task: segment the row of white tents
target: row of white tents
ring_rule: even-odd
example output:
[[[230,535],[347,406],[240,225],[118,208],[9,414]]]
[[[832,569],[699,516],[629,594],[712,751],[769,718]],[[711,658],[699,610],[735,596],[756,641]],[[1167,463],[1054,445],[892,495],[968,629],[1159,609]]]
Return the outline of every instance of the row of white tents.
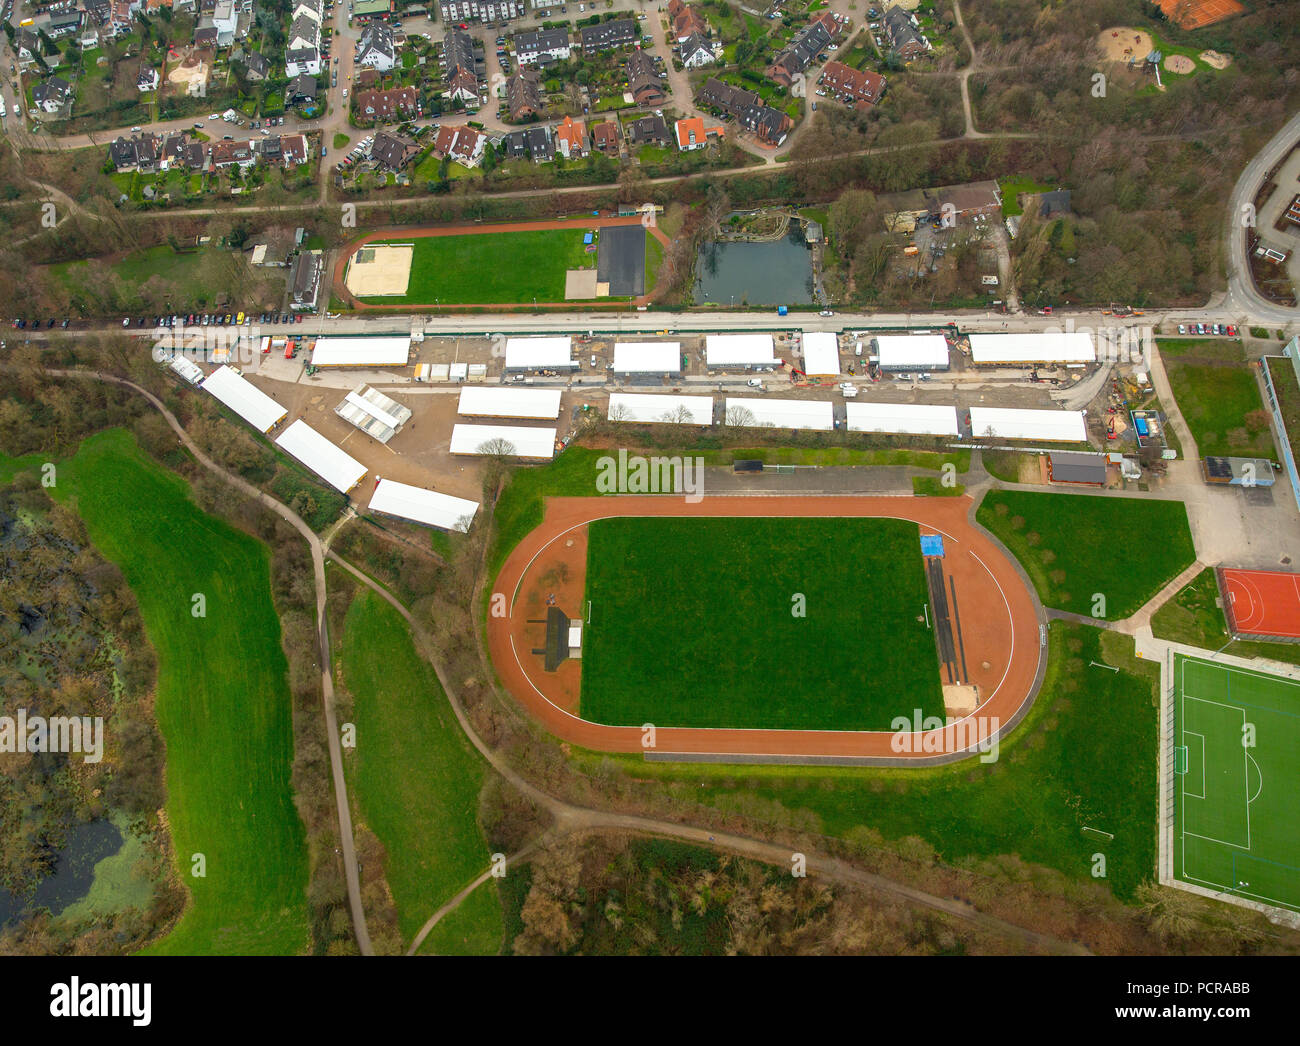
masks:
[[[379,477],[369,503],[370,511],[448,530],[466,530],[479,509],[479,503]],[[369,469],[300,418],[275,439],[275,444],[341,493],[350,494],[366,475]],[[288,410],[233,369],[223,365],[205,379],[191,361],[185,361],[200,373],[198,382],[173,360],[172,369],[201,387],[263,434],[268,434],[286,418]],[[362,428],[375,425],[394,431],[410,416],[410,410],[364,386],[346,398],[338,411]]]

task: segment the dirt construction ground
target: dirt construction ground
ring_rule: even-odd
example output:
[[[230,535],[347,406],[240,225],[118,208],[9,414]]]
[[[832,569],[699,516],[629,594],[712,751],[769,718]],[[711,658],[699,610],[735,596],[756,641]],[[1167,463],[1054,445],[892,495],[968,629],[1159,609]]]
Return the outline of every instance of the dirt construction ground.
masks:
[[[997,544],[970,522],[971,498],[741,496],[704,498],[699,504],[668,496],[623,496],[598,498],[550,498],[542,523],[509,554],[492,591],[505,597],[506,616],[488,616],[489,650],[499,677],[516,699],[557,737],[594,750],[629,752],[644,751],[640,728],[605,726],[580,719],[581,661],[565,661],[556,672],[546,672],[537,650],[543,646],[548,596],[571,620],[583,619],[588,523],[613,516],[883,517],[916,521],[923,534],[943,534],[945,544],[944,570],[956,580],[963,643],[982,702],[974,715],[983,723],[1008,724],[1032,696],[1041,651],[1036,604],[1016,568]],[[655,753],[746,755],[907,761],[966,749],[959,736],[976,721],[964,720],[923,736],[908,734],[901,753],[889,732],[817,730],[688,729],[656,725]]]

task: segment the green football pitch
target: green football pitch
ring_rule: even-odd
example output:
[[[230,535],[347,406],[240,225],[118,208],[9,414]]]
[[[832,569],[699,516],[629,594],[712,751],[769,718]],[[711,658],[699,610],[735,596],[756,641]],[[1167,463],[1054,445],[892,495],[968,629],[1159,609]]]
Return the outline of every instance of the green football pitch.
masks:
[[[584,636],[581,713],[589,721],[615,725],[715,728],[888,730],[895,716],[944,716],[938,653],[925,611],[929,598],[916,523],[889,519],[763,518],[611,518],[590,524],[586,592],[591,608]]]
[[[1295,828],[1300,815],[1300,681],[1181,656],[1175,663],[1176,737],[1175,765],[1176,793],[1175,874],[1182,881],[1300,912],[1300,835]]]

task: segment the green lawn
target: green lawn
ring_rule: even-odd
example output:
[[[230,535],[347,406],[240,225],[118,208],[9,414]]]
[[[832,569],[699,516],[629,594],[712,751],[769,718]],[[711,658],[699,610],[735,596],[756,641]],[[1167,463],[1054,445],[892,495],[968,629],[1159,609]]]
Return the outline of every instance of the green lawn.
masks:
[[[654,235],[647,234],[645,238],[645,278],[644,289],[646,294],[651,293],[655,286],[664,257],[664,249],[662,245]]]
[[[479,885],[456,909],[443,917],[426,938],[417,954],[450,956],[469,955],[495,955],[500,951],[503,939],[503,920],[502,903],[497,886],[499,880],[490,879]],[[523,877],[524,868],[508,866],[506,879]]]
[[[1212,651],[1222,650],[1235,656],[1249,658],[1261,657],[1300,665],[1300,644],[1276,643],[1236,640],[1230,643],[1223,611],[1218,604],[1220,595],[1213,569],[1208,567],[1152,616],[1152,629],[1156,637]]]
[[[1158,342],[1175,398],[1196,442],[1201,456],[1256,456],[1272,458],[1275,452],[1267,415],[1264,409],[1254,366],[1246,360],[1241,341],[1171,341]]]
[[[514,304],[564,301],[566,269],[594,267],[596,255],[585,253],[581,228],[455,236],[416,238],[409,285],[405,295],[363,300],[381,304]]]
[[[949,864],[974,863],[994,891],[1002,875],[1035,877],[1016,862],[1048,866],[1081,883],[1101,884],[1122,900],[1130,900],[1138,885],[1155,877],[1158,719],[1156,704],[1158,666],[1134,658],[1132,639],[1095,628],[1054,621],[1050,626],[1047,670],[1043,686],[1026,720],[1002,743],[997,761],[985,764],[973,759],[940,768],[884,769],[648,764],[638,756],[578,755],[577,760],[590,771],[612,763],[629,775],[688,790],[693,801],[730,813],[749,814],[872,847],[881,840],[923,860],[927,846]],[[1106,877],[1098,881],[1091,876],[1096,852],[1106,855]],[[1091,666],[1091,661],[1120,668],[1119,673]],[[977,866],[980,859],[999,860],[986,870]],[[1113,835],[1110,840],[1084,827]],[[911,836],[921,845],[906,845]]]
[[[1020,193],[1039,193],[1051,191],[1054,186],[1023,175],[999,177],[998,182],[1003,201],[1002,214],[1006,217],[1023,214],[1023,207],[1017,198]]]
[[[1185,749],[1185,773],[1176,773],[1174,873],[1179,879],[1215,890],[1230,890],[1257,901],[1300,911],[1300,835],[1293,829],[1300,814],[1300,682],[1179,655],[1174,664],[1176,745]]]
[[[128,432],[116,428],[86,439],[75,456],[60,466],[53,496],[76,506],[98,551],[119,566],[139,602],[148,636],[158,655],[157,718],[167,747],[166,810],[179,875],[192,900],[174,931],[149,950],[161,954],[294,954],[308,946],[306,837],[294,805],[290,776],[294,752],[287,668],[271,596],[267,547],[203,512],[191,500],[187,483],[147,459]],[[206,617],[192,616],[192,597],[199,592],[206,598]],[[196,853],[206,860],[205,878],[190,874]]]
[[[395,902],[404,943],[408,945],[428,917],[488,866],[491,854],[477,820],[478,801],[484,775],[483,763],[465,738],[431,667],[419,656],[408,627],[396,610],[371,591],[363,591],[353,602],[346,616],[340,662],[342,679],[353,699],[358,741],[356,749],[347,752],[348,778],[361,821],[379,837],[387,852],[385,871]],[[496,954],[502,937],[501,909],[493,883],[487,883],[474,893],[478,898],[457,921],[460,950],[475,954]],[[454,937],[441,935],[450,950]]]
[[[1153,499],[993,490],[984,496],[976,518],[1006,544],[1026,570],[1046,606],[1091,616],[1098,595],[1105,597],[1102,619],[1115,620],[1129,616],[1196,559],[1183,502]]]
[[[922,611],[929,599],[915,522],[880,519],[718,519],[614,518],[590,525],[586,588],[590,611],[584,638],[581,709],[584,719],[607,724],[745,728],[886,730],[896,715],[943,715],[937,645]],[[803,615],[796,616],[795,593],[803,596]]]
[[[330,148],[337,150],[341,150],[347,147],[350,142],[350,138],[347,134],[339,132],[334,134]]]

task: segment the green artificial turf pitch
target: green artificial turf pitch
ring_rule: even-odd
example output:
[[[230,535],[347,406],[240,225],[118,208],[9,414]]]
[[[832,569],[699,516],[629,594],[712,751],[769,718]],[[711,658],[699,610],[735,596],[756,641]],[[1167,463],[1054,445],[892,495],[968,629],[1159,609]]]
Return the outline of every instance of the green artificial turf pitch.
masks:
[[[583,719],[606,724],[709,728],[888,730],[895,716],[944,715],[936,642],[923,610],[929,600],[916,523],[889,519],[763,518],[615,518],[591,523],[585,588],[591,614],[584,636],[581,705]],[[806,616],[795,616],[796,594],[804,596]]]
[[[392,240],[414,244],[407,294],[361,299],[375,304],[528,304],[532,302],[560,302],[565,300],[565,276],[568,269],[594,267],[597,254],[584,252],[583,229],[548,229]]]
[[[1300,814],[1300,682],[1182,656],[1175,661],[1176,745],[1187,751],[1177,762],[1176,791],[1175,873],[1179,880],[1218,891],[1231,892],[1262,903],[1300,910],[1300,836],[1294,829]],[[1248,730],[1253,730],[1253,746],[1247,744]]]

